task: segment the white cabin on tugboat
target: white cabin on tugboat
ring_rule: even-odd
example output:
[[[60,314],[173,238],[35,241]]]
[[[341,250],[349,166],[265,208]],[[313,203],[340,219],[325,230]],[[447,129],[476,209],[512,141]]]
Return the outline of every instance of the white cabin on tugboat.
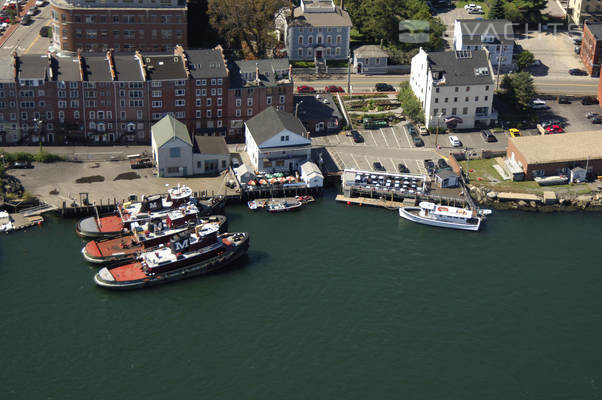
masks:
[[[399,210],[400,217],[418,223],[432,226],[455,229],[477,231],[480,229],[481,224],[485,218],[484,215],[490,214],[491,210],[483,210],[479,211],[456,207],[439,205],[429,202],[420,202],[418,207],[401,207]]]

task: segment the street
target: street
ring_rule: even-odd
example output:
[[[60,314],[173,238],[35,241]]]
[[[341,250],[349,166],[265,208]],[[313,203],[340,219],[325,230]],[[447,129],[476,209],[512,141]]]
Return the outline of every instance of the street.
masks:
[[[32,18],[32,22],[27,25],[17,25],[16,29],[8,39],[4,43],[0,44],[0,57],[9,57],[15,49],[19,54],[45,54],[48,50],[51,38],[41,37],[39,33],[41,27],[51,25],[51,12],[49,3],[47,1]],[[35,3],[35,0],[30,2],[28,3]]]

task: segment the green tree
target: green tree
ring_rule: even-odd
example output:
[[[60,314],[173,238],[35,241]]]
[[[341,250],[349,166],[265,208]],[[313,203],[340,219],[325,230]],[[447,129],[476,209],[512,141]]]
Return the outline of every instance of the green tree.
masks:
[[[503,19],[505,18],[504,5],[504,1],[502,0],[493,0],[493,4],[489,10],[488,17],[488,19]]]
[[[520,72],[514,74],[506,75],[502,81],[502,86],[506,91],[506,96],[508,101],[518,105],[523,110],[527,109],[531,101],[536,95],[533,78],[528,72]]]
[[[276,38],[274,34],[275,26],[275,14],[289,3],[285,0],[209,0],[208,7],[209,22],[227,43],[229,48],[240,50],[246,55],[255,58],[265,57],[268,50],[272,49],[276,43]]]
[[[534,62],[534,54],[527,50],[523,50],[519,55],[517,59],[517,63],[519,68],[519,70],[523,70],[529,65]]]
[[[409,82],[405,81],[400,84],[400,89],[399,98],[401,106],[405,115],[415,122],[424,122],[424,112],[421,104],[419,100],[414,93],[410,86]]]

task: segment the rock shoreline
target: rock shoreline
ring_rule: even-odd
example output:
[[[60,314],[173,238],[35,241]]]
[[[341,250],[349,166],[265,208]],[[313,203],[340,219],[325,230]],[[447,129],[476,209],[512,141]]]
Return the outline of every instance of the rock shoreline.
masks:
[[[497,192],[489,188],[475,185],[467,185],[471,196],[479,205],[500,210],[516,210],[532,212],[541,212],[545,213],[558,212],[593,211],[602,211],[602,193],[583,195],[577,195],[568,193],[564,193],[559,195],[552,191],[544,191],[543,196],[521,193],[517,193]]]

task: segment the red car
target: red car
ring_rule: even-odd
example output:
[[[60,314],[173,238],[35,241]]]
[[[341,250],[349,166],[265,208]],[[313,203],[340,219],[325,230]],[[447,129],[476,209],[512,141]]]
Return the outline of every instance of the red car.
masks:
[[[552,125],[545,128],[547,133],[562,133],[564,132],[563,128],[558,125]]]
[[[338,86],[330,85],[332,86],[327,86],[325,87],[325,91],[331,93],[340,92],[344,92],[344,90],[342,87]]]
[[[302,86],[297,87],[297,91],[300,93],[314,93],[316,92],[314,88],[309,86],[304,85]]]

